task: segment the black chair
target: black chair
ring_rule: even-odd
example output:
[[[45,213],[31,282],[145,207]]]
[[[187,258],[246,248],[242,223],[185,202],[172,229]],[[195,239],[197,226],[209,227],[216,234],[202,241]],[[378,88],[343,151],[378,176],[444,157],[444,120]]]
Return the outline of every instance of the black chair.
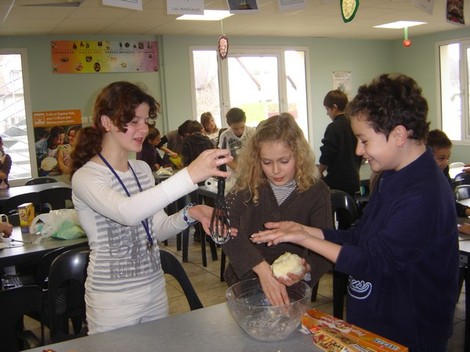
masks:
[[[469,174],[465,172],[461,172],[455,176],[451,183],[453,191],[456,187],[462,185],[470,185],[470,174]]]
[[[28,314],[33,313],[41,319],[42,315],[42,290],[39,286],[31,285],[0,291],[0,305],[1,309],[0,328],[0,338],[1,350],[4,352],[13,352],[36,347],[43,345],[44,341],[39,341],[37,337],[30,331],[24,331],[23,322],[23,317]]]
[[[457,201],[462,200],[470,198],[470,185],[458,185],[454,190],[454,194]]]
[[[340,190],[331,189],[330,194],[332,209],[334,215],[338,220],[338,227],[341,229],[346,229],[352,226],[359,217],[359,213],[355,200],[347,193]],[[338,318],[343,318],[344,298],[347,286],[348,276],[346,274],[333,270],[333,315]]]
[[[47,311],[46,324],[50,330],[51,341],[55,342],[86,335],[85,323],[86,321],[84,295],[85,290],[84,285],[86,279],[89,254],[89,248],[76,248],[64,252],[55,258],[51,265],[48,276],[47,303]],[[73,334],[69,334],[69,321],[72,321]]]
[[[41,205],[41,201],[39,193],[35,192],[28,193],[19,195],[11,197],[5,201],[2,207],[2,212],[10,217],[10,222],[15,226],[19,226],[19,221],[18,206],[24,203],[33,203],[35,209],[35,213],[38,214],[42,211]]]
[[[170,252],[166,250],[161,248],[160,253],[161,264],[163,272],[172,276],[176,279],[182,288],[188,302],[191,310],[203,308],[203,306],[183,267],[176,257]]]
[[[34,185],[41,184],[58,182],[57,179],[50,177],[36,177],[38,178],[33,178],[27,181],[26,181],[25,185]]]
[[[69,187],[56,187],[42,190],[38,192],[40,196],[41,207],[44,209],[54,210],[59,209],[64,209],[68,207],[72,202],[72,189]]]

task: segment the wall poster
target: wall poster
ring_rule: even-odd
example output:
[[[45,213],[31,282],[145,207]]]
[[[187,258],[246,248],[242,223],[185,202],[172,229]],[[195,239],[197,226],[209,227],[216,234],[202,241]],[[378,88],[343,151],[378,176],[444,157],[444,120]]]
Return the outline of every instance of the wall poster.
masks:
[[[69,173],[68,172],[71,164],[70,153],[74,144],[77,133],[82,127],[82,119],[80,110],[59,110],[57,111],[33,112],[33,120],[34,134],[36,158],[39,176],[55,176]]]
[[[97,41],[76,40],[72,41],[51,41],[51,47],[52,65],[53,73],[117,73],[153,72],[158,71],[157,41]]]

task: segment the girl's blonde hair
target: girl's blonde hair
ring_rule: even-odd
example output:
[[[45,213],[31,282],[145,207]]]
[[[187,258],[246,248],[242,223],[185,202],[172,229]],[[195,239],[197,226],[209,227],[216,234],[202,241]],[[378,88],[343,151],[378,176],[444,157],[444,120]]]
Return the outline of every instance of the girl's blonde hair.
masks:
[[[297,190],[301,192],[306,190],[321,179],[319,171],[315,164],[315,156],[302,131],[291,114],[287,113],[273,116],[261,122],[256,129],[255,135],[248,140],[237,160],[236,181],[231,191],[235,192],[243,190],[248,190],[251,196],[250,199],[254,204],[258,204],[259,194],[259,188],[268,182],[261,166],[260,151],[262,143],[271,142],[283,142],[287,147],[291,149],[295,160],[296,170],[294,178],[297,184]]]

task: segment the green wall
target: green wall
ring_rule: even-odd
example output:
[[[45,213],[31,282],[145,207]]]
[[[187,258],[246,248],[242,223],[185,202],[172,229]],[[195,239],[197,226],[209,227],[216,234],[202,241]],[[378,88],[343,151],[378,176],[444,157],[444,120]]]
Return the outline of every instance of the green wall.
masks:
[[[313,143],[316,154],[319,155],[319,147],[326,125],[330,122],[322,103],[325,94],[333,88],[332,71],[352,71],[353,92],[362,83],[368,81],[379,73],[390,70],[393,65],[392,44],[386,41],[358,41],[315,38],[243,37],[229,37],[230,46],[253,47],[257,48],[274,46],[293,47],[307,47],[309,52],[309,73],[311,109],[309,113],[310,129],[310,139]],[[215,48],[217,38],[211,37],[163,36],[162,40],[163,52],[163,62],[165,81],[166,107],[170,128],[174,129],[183,121],[193,115],[191,101],[190,78],[190,46],[211,46]]]
[[[455,39],[470,38],[470,29],[461,29],[439,33],[440,34],[430,35],[413,38],[411,27],[410,32],[410,39],[412,39],[412,46],[408,48],[403,48],[400,42],[394,42],[393,49],[395,60],[395,69],[411,76],[418,82],[422,88],[429,105],[429,118],[431,122],[431,129],[440,128],[442,123],[440,123],[441,115],[438,109],[439,90],[438,85],[438,65],[436,57],[436,47],[435,43]],[[453,149],[451,161],[459,161],[470,162],[470,145],[461,143],[455,143]]]
[[[193,116],[191,98],[190,75],[190,46],[216,47],[216,37],[208,36],[108,36],[67,35],[69,36],[0,37],[0,48],[26,48],[28,53],[28,65],[30,82],[32,111],[72,109],[81,109],[83,116],[91,116],[92,104],[97,92],[106,85],[114,81],[123,80],[142,83],[162,104],[162,116],[157,125],[164,132],[177,128],[182,121]],[[415,78],[422,87],[430,107],[431,128],[439,127],[439,114],[437,110],[437,78],[435,56],[435,42],[458,38],[470,37],[470,30],[464,29],[414,38],[410,29],[410,37],[413,41],[411,48],[403,48],[400,40],[389,41],[365,40],[350,40],[315,38],[245,37],[229,37],[231,47],[237,46],[252,47],[270,47],[275,46],[308,48],[309,56],[308,78],[311,107],[309,112],[310,130],[309,136],[317,156],[325,127],[329,122],[322,104],[323,97],[332,87],[332,71],[351,71],[353,93],[362,84],[369,81],[380,73],[391,72],[402,72]],[[52,74],[49,43],[53,40],[158,40],[160,72],[150,73]],[[456,145],[454,149],[453,160],[470,161],[468,146]]]

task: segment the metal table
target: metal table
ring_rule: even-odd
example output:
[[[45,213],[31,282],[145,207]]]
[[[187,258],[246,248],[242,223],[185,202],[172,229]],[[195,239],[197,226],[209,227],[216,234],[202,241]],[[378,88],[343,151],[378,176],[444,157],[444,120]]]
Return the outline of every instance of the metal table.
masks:
[[[229,311],[226,303],[216,305],[182,314],[172,316],[144,324],[140,324],[120,329],[34,349],[28,351],[33,352],[40,352],[48,348],[58,352],[73,351],[87,352],[146,351],[159,351],[170,352],[175,351],[198,352],[202,351],[209,352],[213,351],[246,352],[250,351],[265,352],[296,352],[321,351],[314,346],[311,335],[295,331],[286,340],[277,342],[261,342],[252,338],[243,331],[234,320]]]

